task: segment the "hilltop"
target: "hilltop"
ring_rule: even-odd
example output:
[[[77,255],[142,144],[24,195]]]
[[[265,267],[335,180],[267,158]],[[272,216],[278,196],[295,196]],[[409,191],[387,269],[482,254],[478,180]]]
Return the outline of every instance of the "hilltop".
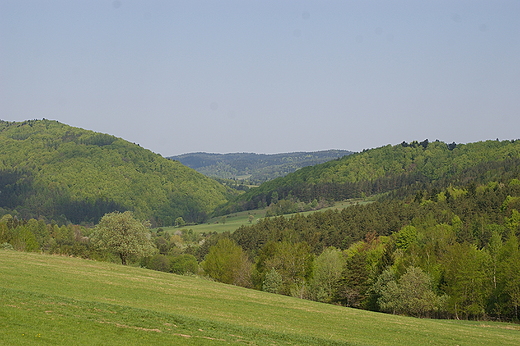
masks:
[[[426,140],[421,142],[402,143],[398,145],[370,149],[321,164],[303,168],[286,176],[269,181],[256,188],[251,189],[222,210],[223,214],[239,210],[248,210],[266,206],[283,199],[296,200],[308,203],[316,199],[324,199],[336,201],[390,193],[397,195],[413,194],[418,190],[430,188],[445,188],[451,184],[458,185],[470,182],[485,183],[495,180],[505,180],[517,177],[520,164],[520,141],[498,141],[492,140],[465,144],[445,143],[440,141],[430,142]]]
[[[178,216],[189,222],[202,222],[215,207],[227,201],[229,193],[225,187],[190,168],[117,137],[73,127],[54,121],[44,119],[19,122],[0,121],[0,193],[0,209],[23,218],[43,217],[63,222],[97,222],[106,212],[132,210],[140,218],[151,220],[155,225],[171,225]]]
[[[339,158],[354,153],[346,150],[324,150],[326,151],[285,153],[273,154],[237,153],[220,154],[199,152],[201,153],[191,153],[169,157],[170,159],[179,161],[183,164],[188,166],[207,176],[224,179],[247,179],[249,182],[257,184],[280,177],[304,167],[318,164]]]

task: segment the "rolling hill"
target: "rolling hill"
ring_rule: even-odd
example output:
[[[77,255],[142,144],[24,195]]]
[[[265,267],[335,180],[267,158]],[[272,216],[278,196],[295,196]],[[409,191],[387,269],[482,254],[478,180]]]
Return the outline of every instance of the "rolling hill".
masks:
[[[208,345],[428,345],[516,345],[520,342],[519,325],[491,322],[421,319],[376,313],[309,301],[217,283],[195,277],[181,276],[125,266],[66,257],[0,250],[0,343],[10,345],[48,344],[53,345],[132,345],[155,344]]]
[[[352,151],[340,150],[327,150],[325,151],[284,153],[276,154],[234,153],[225,154],[205,153],[192,153],[169,157],[171,159],[176,160],[190,167],[207,176],[226,179],[246,179],[253,183],[261,183],[285,175],[303,167],[310,166],[318,164],[352,154]]]
[[[427,140],[421,142],[404,143],[394,146],[388,145],[383,147],[367,150],[318,165],[303,168],[286,176],[275,179],[250,190],[221,210],[223,214],[239,210],[248,210],[271,204],[273,200],[289,198],[307,202],[320,198],[337,201],[391,192],[403,194],[413,193],[417,190],[433,187],[444,188],[451,184],[484,183],[494,180],[509,179],[518,176],[520,164],[520,141],[500,141],[494,140],[463,144],[447,144],[439,141],[431,142]]]
[[[103,214],[116,210],[133,210],[138,218],[149,219],[156,225],[171,225],[178,216],[190,222],[201,222],[217,206],[227,201],[230,193],[225,187],[190,168],[117,137],[73,127],[46,119],[20,122],[0,121],[0,191],[1,195],[0,206],[5,211],[23,218],[42,217],[63,222],[97,222]]]

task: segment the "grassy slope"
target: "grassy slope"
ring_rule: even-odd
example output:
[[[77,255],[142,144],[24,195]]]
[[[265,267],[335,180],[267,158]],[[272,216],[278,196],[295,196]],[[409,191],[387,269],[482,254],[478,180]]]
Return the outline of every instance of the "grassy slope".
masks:
[[[520,326],[502,323],[434,320],[408,318],[345,308],[261,292],[212,282],[192,277],[186,277],[141,269],[78,259],[0,250],[0,344],[19,345],[39,344],[102,345],[174,344],[197,345],[369,345],[520,345]]]
[[[236,230],[241,226],[246,226],[250,225],[249,220],[249,216],[251,213],[254,217],[253,224],[265,216],[266,208],[262,209],[259,209],[237,212],[225,216],[226,218],[225,223],[222,223],[222,216],[216,217],[203,224],[191,225],[179,228],[174,226],[168,227],[160,227],[164,230],[172,233],[178,230],[191,229],[195,232],[201,233],[202,232],[215,232],[220,233],[228,231],[232,232]],[[352,199],[345,201],[335,202],[334,206],[321,209],[319,211],[324,211],[330,209],[342,209],[353,205],[357,203],[368,203],[370,202],[360,199]],[[298,214],[304,215],[308,215],[317,211],[299,212]],[[284,216],[288,218],[296,214],[286,214]]]
[[[219,233],[227,231],[232,232],[239,228],[241,225],[250,225],[248,218],[249,214],[253,214],[255,218],[253,222],[255,222],[260,218],[264,217],[265,213],[265,209],[256,209],[258,210],[244,211],[226,215],[226,219],[225,223],[220,222],[222,217],[217,217],[209,220],[207,223],[201,224],[184,226],[180,228],[176,227],[163,227],[161,228],[172,233],[178,230],[191,229],[196,232],[215,232]]]

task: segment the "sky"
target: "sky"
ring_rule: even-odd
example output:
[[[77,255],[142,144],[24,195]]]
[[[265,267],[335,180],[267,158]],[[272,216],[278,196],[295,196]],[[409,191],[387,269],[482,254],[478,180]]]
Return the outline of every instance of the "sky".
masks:
[[[292,1],[276,0],[196,1],[66,0],[62,1],[0,0],[0,120],[15,121],[47,118],[73,126],[117,136],[165,156],[194,152],[230,153],[235,152],[275,153],[335,149],[358,151],[406,141],[423,140],[465,143],[491,139],[520,139],[520,1],[439,0],[381,1]]]

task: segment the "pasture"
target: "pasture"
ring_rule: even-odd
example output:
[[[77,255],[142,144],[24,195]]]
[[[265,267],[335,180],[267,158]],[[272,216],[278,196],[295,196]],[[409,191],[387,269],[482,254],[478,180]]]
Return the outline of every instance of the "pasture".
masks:
[[[74,258],[8,251],[0,251],[0,345],[141,345],[145,344],[174,345],[514,345],[520,344],[520,325],[491,322],[419,319],[371,312],[330,305],[227,285],[196,277],[180,276],[138,268]]]
[[[200,233],[206,233],[215,232],[220,233],[228,231],[228,232],[232,232],[239,228],[240,226],[253,224],[265,217],[266,212],[266,208],[258,209],[233,213],[228,215],[212,218],[207,223],[194,225],[188,225],[181,227],[162,227],[162,229],[172,234],[176,231],[185,229],[186,230],[191,229],[195,232]],[[370,203],[370,200],[356,199],[352,199],[344,201],[335,202],[333,206],[314,211],[301,212],[300,215],[307,215],[319,211],[323,211],[331,209],[335,209],[338,210],[349,207],[356,204],[361,204]],[[254,216],[252,222],[249,222],[249,217],[250,215]],[[283,217],[290,217],[296,214],[287,214]]]

